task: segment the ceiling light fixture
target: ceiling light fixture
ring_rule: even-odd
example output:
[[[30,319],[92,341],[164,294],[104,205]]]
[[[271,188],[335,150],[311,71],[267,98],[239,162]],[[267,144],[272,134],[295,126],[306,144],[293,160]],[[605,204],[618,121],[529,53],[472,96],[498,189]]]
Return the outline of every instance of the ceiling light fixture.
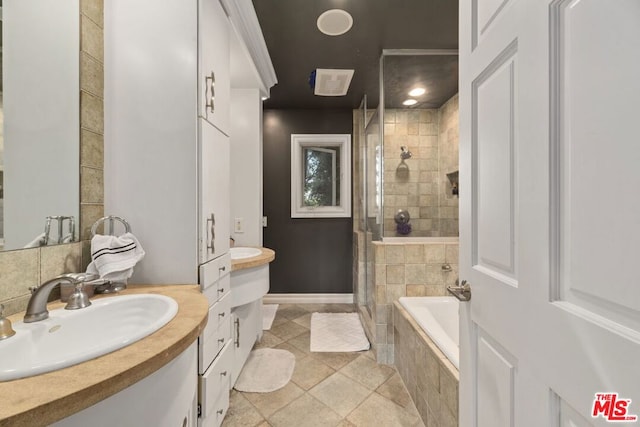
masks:
[[[415,97],[420,96],[426,93],[426,89],[421,87],[417,87],[413,89],[408,93],[409,95],[410,96]]]
[[[336,36],[344,34],[350,30],[353,24],[353,18],[349,13],[341,9],[330,9],[320,15],[317,20],[317,28],[323,33],[330,36]]]
[[[414,99],[408,99],[404,101],[403,100],[403,105],[407,106],[411,106],[417,104],[418,101]]]

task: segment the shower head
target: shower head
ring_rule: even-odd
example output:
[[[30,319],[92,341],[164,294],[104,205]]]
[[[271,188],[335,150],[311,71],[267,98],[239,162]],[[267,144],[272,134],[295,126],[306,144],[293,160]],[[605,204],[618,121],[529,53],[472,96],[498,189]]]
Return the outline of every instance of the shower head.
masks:
[[[401,146],[401,159],[404,160],[408,159],[412,157],[412,153],[409,151],[408,151],[406,146]]]

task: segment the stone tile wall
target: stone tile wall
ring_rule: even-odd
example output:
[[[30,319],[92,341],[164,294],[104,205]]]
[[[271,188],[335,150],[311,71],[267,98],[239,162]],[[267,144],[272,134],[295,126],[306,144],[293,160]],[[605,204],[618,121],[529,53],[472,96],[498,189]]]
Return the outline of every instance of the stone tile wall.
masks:
[[[459,373],[455,367],[397,301],[393,308],[394,340],[395,365],[425,425],[431,427],[453,427],[458,426],[458,414],[459,400],[458,396],[459,382]]]
[[[372,327],[374,338],[372,343],[378,362],[386,364],[394,364],[394,329],[392,313],[393,304],[402,296],[441,296],[446,295],[446,286],[454,284],[458,274],[458,243],[401,243],[373,242],[374,252],[374,268],[373,275],[375,286],[373,294]]]
[[[84,271],[90,260],[90,228],[93,222],[104,215],[103,196],[104,182],[103,173],[104,95],[103,87],[104,77],[103,28],[103,0],[80,0],[81,23],[80,58],[80,190],[80,236],[81,242],[40,248],[0,252],[0,303],[5,304],[5,314],[8,315],[25,310],[30,294],[29,287],[37,285],[62,273]]]
[[[458,171],[458,95],[455,95],[439,109],[386,109],[384,113],[384,169],[383,176],[384,236],[395,236],[396,224],[393,218],[399,209],[406,209],[411,216],[412,236],[458,236],[458,198],[451,193],[451,184],[445,174]],[[403,161],[400,156],[403,145],[412,153],[412,157]]]

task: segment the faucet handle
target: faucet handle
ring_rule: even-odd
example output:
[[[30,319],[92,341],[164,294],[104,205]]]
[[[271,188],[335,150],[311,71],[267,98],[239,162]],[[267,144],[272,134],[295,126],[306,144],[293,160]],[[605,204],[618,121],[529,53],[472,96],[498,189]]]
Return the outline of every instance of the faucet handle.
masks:
[[[0,303],[0,341],[15,335],[15,330],[13,330],[10,320],[4,317],[4,305]]]
[[[75,290],[71,295],[65,307],[66,310],[72,310],[84,308],[88,307],[92,304],[88,296],[84,290],[84,282],[78,282],[75,286]]]

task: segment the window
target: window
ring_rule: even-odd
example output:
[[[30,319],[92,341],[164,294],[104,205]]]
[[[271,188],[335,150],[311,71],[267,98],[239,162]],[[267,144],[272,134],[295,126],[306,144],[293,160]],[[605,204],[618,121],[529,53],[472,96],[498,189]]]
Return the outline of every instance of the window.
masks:
[[[291,139],[292,168],[291,191],[291,218],[320,217],[351,217],[351,136],[347,134],[292,134]]]

